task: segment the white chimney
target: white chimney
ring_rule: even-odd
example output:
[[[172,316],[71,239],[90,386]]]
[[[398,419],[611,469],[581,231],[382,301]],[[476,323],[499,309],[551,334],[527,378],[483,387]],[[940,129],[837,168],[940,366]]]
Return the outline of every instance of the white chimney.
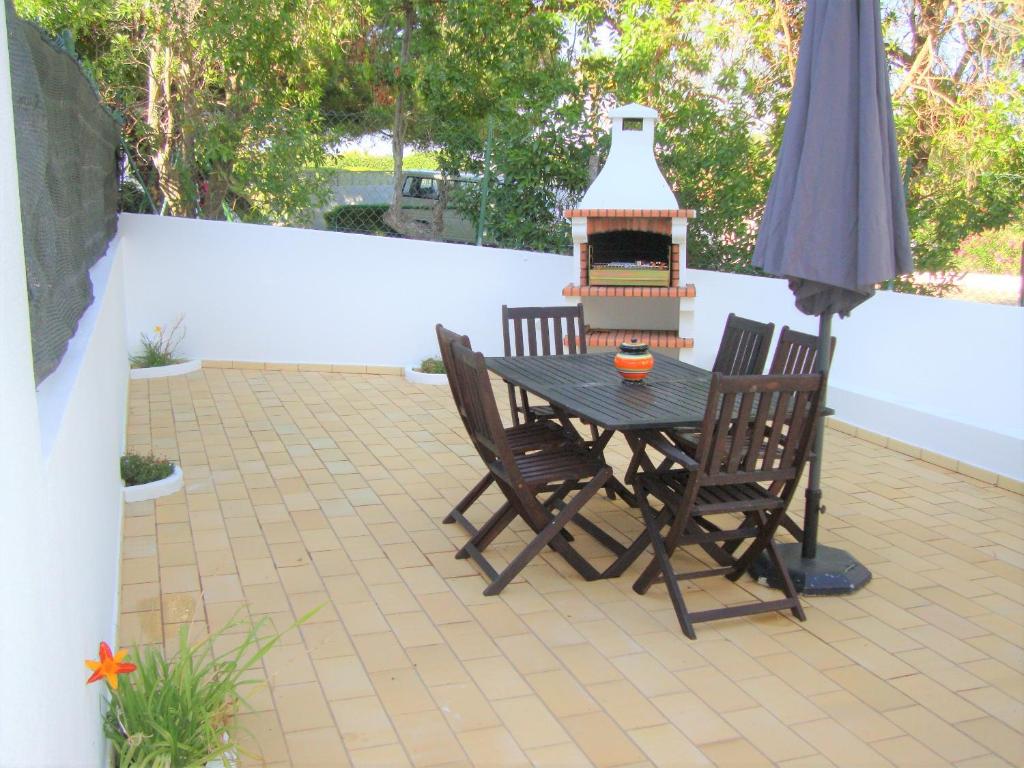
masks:
[[[673,193],[657,165],[654,154],[654,128],[658,115],[656,110],[634,103],[614,109],[609,113],[612,123],[610,152],[605,165],[580,202],[579,209],[627,209],[678,210],[679,206]]]

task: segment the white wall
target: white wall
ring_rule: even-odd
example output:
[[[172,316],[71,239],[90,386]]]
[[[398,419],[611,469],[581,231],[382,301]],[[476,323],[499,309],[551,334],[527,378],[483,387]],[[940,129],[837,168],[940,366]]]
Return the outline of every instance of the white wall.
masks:
[[[830,378],[829,401],[840,419],[864,428],[1013,478],[1024,478],[1024,316],[1019,307],[962,302],[881,291],[843,319],[834,318],[832,330],[838,342]],[[776,339],[782,324],[816,334],[818,318],[803,315],[795,307],[786,280],[689,270],[688,277],[697,287],[692,331],[697,342],[688,359],[706,367],[712,363],[728,312],[776,324]]]
[[[118,459],[124,440],[127,382],[122,273],[112,250],[92,271],[97,299],[85,315],[61,365],[36,393],[33,375],[13,131],[6,33],[0,43],[0,310],[0,508],[3,512],[0,560],[0,658],[4,659],[4,680],[0,690],[0,765],[11,768],[26,766],[96,766],[104,764],[105,744],[101,731],[102,689],[97,685],[85,687],[84,658],[94,658],[100,640],[114,640],[121,511]]]
[[[567,256],[299,229],[121,214],[119,226],[126,257],[128,340],[135,348],[139,335],[184,313],[187,333],[180,352],[194,358],[267,362],[405,365],[438,354],[434,325],[439,322],[470,337],[475,347],[493,355],[501,352],[500,305],[562,304],[561,289],[573,279],[574,261]]]
[[[486,353],[500,353],[500,305],[562,304],[561,288],[576,279],[576,261],[564,256],[335,233],[122,214],[120,227],[126,263],[129,344],[137,345],[138,334],[185,314],[188,333],[181,352],[198,358],[265,362],[404,365],[436,353],[433,327],[437,321],[466,334]],[[830,401],[841,420],[1015,478],[1024,477],[1024,321],[1024,309],[960,302],[882,292],[855,310],[849,319],[834,320],[833,332],[839,339],[832,376]],[[818,319],[799,314],[784,280],[690,270],[686,278],[697,285],[697,297],[683,314],[683,335],[695,337],[695,349],[683,351],[682,358],[707,366],[713,361],[728,312],[776,323],[815,333]]]

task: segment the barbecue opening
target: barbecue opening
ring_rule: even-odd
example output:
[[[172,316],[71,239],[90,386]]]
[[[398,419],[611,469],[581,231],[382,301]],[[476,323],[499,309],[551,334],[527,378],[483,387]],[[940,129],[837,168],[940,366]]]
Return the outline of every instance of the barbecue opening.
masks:
[[[627,231],[614,231],[591,235],[588,242],[589,256],[589,284],[611,286],[670,286],[671,237],[665,235],[647,232]]]

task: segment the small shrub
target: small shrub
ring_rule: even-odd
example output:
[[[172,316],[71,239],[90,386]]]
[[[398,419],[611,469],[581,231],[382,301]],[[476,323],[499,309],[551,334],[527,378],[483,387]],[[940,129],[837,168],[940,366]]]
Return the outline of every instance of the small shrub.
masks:
[[[232,650],[218,655],[216,648],[224,634],[245,622],[231,621],[226,627],[194,643],[189,644],[189,625],[181,625],[177,653],[168,659],[155,647],[135,650],[136,667],[113,689],[103,723],[105,736],[111,741],[117,768],[137,766],[171,766],[183,768],[202,768],[206,762],[239,750],[231,728],[240,704],[245,704],[243,687],[264,683],[247,675],[280,639],[283,633],[268,633],[268,620],[264,618],[250,624],[240,641],[230,643]],[[283,631],[288,632],[310,618],[318,607]]]
[[[1019,275],[1021,268],[1021,249],[1024,242],[1024,225],[1009,225],[1000,229],[991,229],[971,235],[962,242],[958,255],[958,267],[965,272],[974,272],[992,274]]]
[[[186,333],[182,326],[183,316],[179,316],[172,327],[166,330],[163,326],[156,326],[152,337],[145,334],[141,334],[142,352],[129,358],[132,368],[146,368],[166,366],[183,362],[183,359],[176,357],[175,353]]]
[[[414,369],[419,372],[427,374],[445,374],[446,372],[443,361],[437,358],[426,358],[421,363],[418,369]]]
[[[121,476],[126,486],[135,486],[157,481],[170,476],[173,472],[174,463],[165,458],[158,458],[151,454],[145,455],[128,452],[120,459]]]

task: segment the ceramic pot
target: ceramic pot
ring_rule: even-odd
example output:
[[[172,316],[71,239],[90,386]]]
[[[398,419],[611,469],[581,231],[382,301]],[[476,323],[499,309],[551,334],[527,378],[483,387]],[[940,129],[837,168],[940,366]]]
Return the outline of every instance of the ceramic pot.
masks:
[[[654,357],[650,352],[647,344],[639,343],[635,338],[630,341],[620,344],[619,350],[614,359],[615,367],[626,382],[640,382],[645,378],[654,365]]]

